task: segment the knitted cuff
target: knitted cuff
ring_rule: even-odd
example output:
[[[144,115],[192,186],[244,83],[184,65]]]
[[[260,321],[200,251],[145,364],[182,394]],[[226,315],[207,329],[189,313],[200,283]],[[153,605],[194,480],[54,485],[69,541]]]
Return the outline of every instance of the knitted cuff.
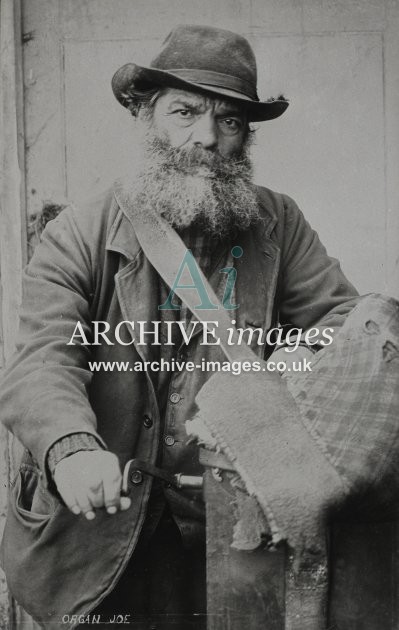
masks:
[[[56,466],[61,460],[80,451],[84,451],[103,450],[101,445],[93,435],[84,432],[80,433],[75,433],[64,437],[57,441],[49,450],[48,455],[47,462],[50,473],[53,475]]]

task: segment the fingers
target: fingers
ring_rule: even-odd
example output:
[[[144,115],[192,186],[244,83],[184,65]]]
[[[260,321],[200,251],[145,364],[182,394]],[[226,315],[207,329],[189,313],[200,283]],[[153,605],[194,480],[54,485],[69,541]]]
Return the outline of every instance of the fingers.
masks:
[[[89,497],[89,493],[84,491],[82,488],[75,493],[76,498],[76,502],[79,508],[80,512],[84,515],[87,520],[93,520],[95,517],[95,513]]]
[[[67,507],[76,515],[80,514],[81,510],[79,506],[73,490],[70,485],[68,480],[64,477],[56,467],[54,474],[54,480],[56,484],[59,493]]]
[[[129,498],[120,496],[122,479],[118,460],[116,456],[108,451],[80,451],[62,460],[57,465],[53,475],[58,490],[67,507],[76,515],[83,514],[87,520],[93,520],[96,515],[95,510],[105,508],[111,516],[119,510],[123,511],[128,509],[132,503]]]
[[[125,511],[129,509],[131,505],[131,499],[128,497],[124,497],[123,495],[120,499],[120,509],[121,511]]]
[[[95,516],[92,504],[89,497],[89,493],[85,491],[82,487],[78,487],[71,483],[69,478],[55,473],[54,478],[58,491],[68,508],[76,515],[83,513],[88,520],[92,520]]]
[[[92,507],[96,508],[100,508],[104,506],[103,480],[100,479],[102,478],[94,480],[90,483],[88,493],[87,493],[89,501]]]
[[[122,478],[117,461],[112,461],[106,474],[103,478],[103,494],[104,504],[109,514],[115,514],[117,511],[120,504],[120,494]]]

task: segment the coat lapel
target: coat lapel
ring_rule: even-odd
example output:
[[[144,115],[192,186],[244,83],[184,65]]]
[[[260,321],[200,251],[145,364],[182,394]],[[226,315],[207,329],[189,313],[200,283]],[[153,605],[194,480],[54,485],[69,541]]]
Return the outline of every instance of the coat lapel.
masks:
[[[143,361],[151,361],[157,358],[160,346],[152,344],[155,340],[153,335],[145,335],[143,339],[144,344],[140,344],[139,333],[139,323],[146,331],[153,331],[156,326],[153,322],[160,321],[158,306],[158,285],[155,272],[141,250],[134,261],[132,261],[117,274],[115,278],[116,289],[122,313],[125,320],[134,323],[134,330],[132,334],[135,341],[135,348]],[[163,343],[160,335],[159,342]]]
[[[270,224],[257,232],[255,228],[243,234],[236,244],[241,246],[244,255],[236,261],[237,274],[236,289],[236,302],[239,306],[236,311],[232,311],[236,316],[236,326],[242,328],[260,328],[267,331],[273,323],[273,307],[278,274],[280,255],[280,249],[272,239],[267,235]],[[258,335],[253,335],[251,347],[256,353],[261,353],[262,347],[257,345]]]
[[[115,277],[116,290],[121,310],[124,320],[133,322],[136,331],[138,322],[144,322],[148,330],[153,330],[151,322],[159,320],[158,301],[158,281],[156,272],[144,255],[131,224],[124,210],[123,200],[117,196],[117,200],[121,210],[118,214],[110,231],[106,246],[107,250],[116,252],[123,256],[120,270]],[[154,360],[159,352],[159,347],[151,344],[152,337],[148,336],[144,339],[148,342],[140,346],[137,332],[130,331],[135,341],[135,348],[143,361],[149,361]]]

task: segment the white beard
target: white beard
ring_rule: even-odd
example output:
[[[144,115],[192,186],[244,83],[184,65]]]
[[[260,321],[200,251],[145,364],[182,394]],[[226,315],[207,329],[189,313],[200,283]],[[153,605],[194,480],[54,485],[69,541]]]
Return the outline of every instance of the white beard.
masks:
[[[249,158],[246,144],[240,155],[232,158],[224,158],[220,154],[198,147],[188,149],[175,149],[165,140],[158,138],[150,128],[145,135],[143,157],[138,176],[137,187],[135,182],[135,196],[144,212],[146,204],[163,215],[176,229],[183,229],[193,224],[199,224],[207,231],[216,236],[223,236],[236,229],[245,230],[259,218],[259,209],[255,189],[252,180],[252,166]]]

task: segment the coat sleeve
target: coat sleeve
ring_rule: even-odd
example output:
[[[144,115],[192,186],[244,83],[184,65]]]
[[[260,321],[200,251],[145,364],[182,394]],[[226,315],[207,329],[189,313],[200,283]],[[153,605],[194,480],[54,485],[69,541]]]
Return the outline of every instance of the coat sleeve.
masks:
[[[293,200],[284,195],[285,218],[282,254],[280,298],[280,323],[306,329],[316,326],[321,330],[327,327],[336,328],[341,326],[348,314],[358,302],[359,298],[358,293],[342,272],[338,261],[328,255],[317,234],[310,226]]]
[[[93,262],[91,253],[77,226],[73,208],[67,208],[55,219],[48,223],[31,261],[23,274],[23,298],[21,310],[19,336],[17,342],[17,353],[5,373],[0,391],[0,418],[7,428],[20,440],[40,466],[46,478],[46,466],[47,454],[52,445],[66,435],[83,432],[94,436],[100,444],[106,446],[96,431],[96,418],[88,400],[87,391],[92,376],[88,366],[90,347],[78,344],[68,345],[76,325],[80,321],[89,342],[91,338],[90,325],[90,297],[93,292]]]

